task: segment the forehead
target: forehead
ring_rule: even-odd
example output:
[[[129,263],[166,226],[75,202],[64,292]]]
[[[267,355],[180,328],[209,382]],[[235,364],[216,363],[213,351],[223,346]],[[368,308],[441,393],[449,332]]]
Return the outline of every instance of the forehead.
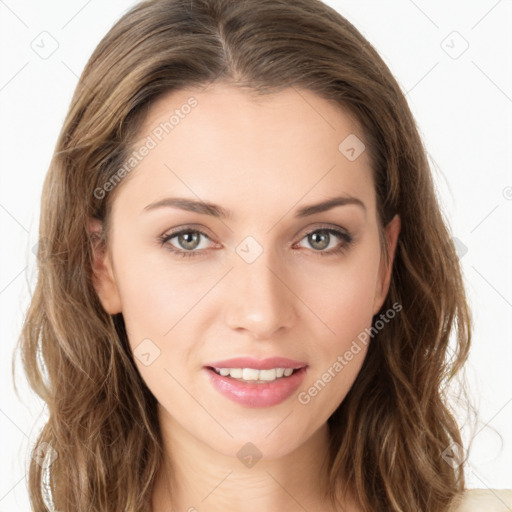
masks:
[[[373,183],[368,153],[364,151],[355,159],[347,157],[345,141],[356,141],[356,151],[360,151],[364,142],[364,135],[357,120],[345,109],[334,102],[321,98],[310,91],[291,87],[276,93],[258,96],[253,92],[222,84],[212,84],[205,88],[185,89],[170,92],[152,104],[139,130],[132,150],[140,153],[142,146],[150,147],[131,173],[127,189],[132,204],[137,203],[137,198],[153,201],[170,194],[186,195],[222,204],[242,201],[245,207],[261,208],[268,204],[280,204],[281,208],[316,199],[322,199],[342,193],[360,197],[371,209],[373,201]]]

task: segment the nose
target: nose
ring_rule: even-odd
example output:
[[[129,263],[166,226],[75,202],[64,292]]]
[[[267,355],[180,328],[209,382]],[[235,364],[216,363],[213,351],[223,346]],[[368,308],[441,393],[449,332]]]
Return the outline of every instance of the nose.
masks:
[[[289,282],[291,278],[275,260],[271,258],[270,252],[264,251],[253,263],[248,263],[241,259],[235,262],[235,267],[229,274],[224,304],[225,310],[226,322],[229,328],[236,331],[249,333],[254,339],[270,339],[276,336],[279,330],[284,331],[292,326],[296,316],[296,307],[298,300],[293,292],[293,284]]]

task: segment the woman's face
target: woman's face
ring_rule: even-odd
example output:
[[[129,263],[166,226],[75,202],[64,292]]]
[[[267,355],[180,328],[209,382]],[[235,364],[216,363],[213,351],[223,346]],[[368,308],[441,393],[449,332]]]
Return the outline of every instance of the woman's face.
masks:
[[[270,459],[291,452],[318,430],[343,400],[361,368],[367,348],[362,335],[382,305],[388,290],[390,270],[381,259],[375,197],[369,159],[358,124],[338,107],[308,91],[292,88],[260,99],[226,85],[215,84],[205,89],[172,92],[151,106],[134,148],[137,166],[125,172],[113,203],[108,256],[96,262],[96,287],[105,309],[111,314],[122,312],[138,371],[158,401],[163,420],[221,453],[233,456],[249,441]],[[400,223],[397,216],[386,228],[392,257]],[[235,368],[228,376],[217,375],[212,366]],[[275,368],[303,368],[288,377]],[[326,207],[312,207],[337,198],[345,199]],[[248,361],[216,363],[234,358],[253,358]],[[280,360],[261,362],[269,358],[287,358]]]

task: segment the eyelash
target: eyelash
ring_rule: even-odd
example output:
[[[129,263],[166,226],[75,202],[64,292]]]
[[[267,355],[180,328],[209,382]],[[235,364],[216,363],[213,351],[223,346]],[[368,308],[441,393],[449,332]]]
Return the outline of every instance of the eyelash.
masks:
[[[323,228],[317,228],[305,234],[301,239],[301,240],[314,233],[318,232],[322,232],[337,236],[345,242],[329,251],[312,251],[321,256],[331,256],[344,253],[350,246],[353,241],[353,237],[347,232],[328,227]],[[176,256],[187,257],[193,257],[204,254],[204,250],[200,251],[187,251],[178,249],[166,242],[184,233],[197,233],[207,238],[209,238],[207,234],[197,229],[186,228],[175,232],[161,235],[158,239],[161,245],[168,245],[167,249]]]

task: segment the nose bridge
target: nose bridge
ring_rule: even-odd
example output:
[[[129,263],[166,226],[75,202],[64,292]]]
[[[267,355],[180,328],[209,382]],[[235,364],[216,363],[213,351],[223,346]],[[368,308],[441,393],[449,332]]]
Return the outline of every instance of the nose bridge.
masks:
[[[244,329],[251,332],[255,337],[269,337],[282,326],[289,326],[292,319],[294,310],[293,295],[286,285],[286,278],[283,274],[281,265],[277,263],[272,250],[265,248],[251,240],[247,240],[237,246],[235,258],[235,267],[230,274],[228,289],[229,298],[227,302],[227,319],[229,327],[233,329]]]

